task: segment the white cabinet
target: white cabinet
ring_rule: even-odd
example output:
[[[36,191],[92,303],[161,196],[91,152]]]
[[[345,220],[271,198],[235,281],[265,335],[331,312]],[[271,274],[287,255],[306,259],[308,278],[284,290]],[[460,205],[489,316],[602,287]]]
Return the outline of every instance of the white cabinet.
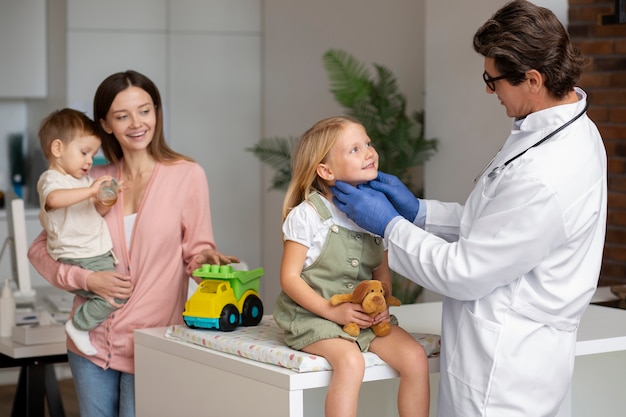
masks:
[[[0,98],[45,98],[47,94],[46,15],[46,0],[0,0]]]
[[[262,53],[260,0],[239,0],[203,1],[181,0],[171,3],[170,10],[169,58],[170,114],[170,142],[176,150],[191,156],[205,168],[211,191],[211,210],[218,247],[223,251],[237,255],[252,267],[260,266],[261,214],[258,204],[261,200],[260,162],[245,148],[252,147],[261,136],[261,57]]]
[[[162,94],[168,90],[166,73],[167,67],[167,45],[166,0],[112,0],[104,2],[96,0],[67,0],[67,101],[69,106],[92,114],[92,100],[99,83],[107,76],[113,73],[130,69],[139,71],[151,78],[158,86]]]
[[[172,31],[194,31],[230,34],[245,33],[251,36],[259,35],[261,28],[261,11],[262,2],[258,0],[177,0],[170,2],[169,11],[170,23]]]
[[[93,98],[98,85],[110,74],[131,69],[136,70],[148,76],[157,84],[162,94],[167,90],[166,63],[167,57],[164,51],[167,44],[166,35],[162,32],[149,33],[141,32],[97,31],[78,31],[69,29],[67,35],[68,61],[67,70],[67,102],[70,107],[78,109],[92,115]]]
[[[147,31],[166,30],[166,4],[169,0],[109,0],[105,1],[97,0],[67,0],[67,9],[68,29],[73,30],[84,30],[88,31],[97,30]]]

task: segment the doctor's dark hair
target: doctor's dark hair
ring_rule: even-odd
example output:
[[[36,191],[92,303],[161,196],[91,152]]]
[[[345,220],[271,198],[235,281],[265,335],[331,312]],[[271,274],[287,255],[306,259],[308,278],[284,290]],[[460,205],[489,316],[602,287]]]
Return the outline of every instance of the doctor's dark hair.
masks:
[[[295,147],[292,156],[292,177],[283,204],[282,216],[283,222],[291,210],[309,197],[310,193],[316,191],[323,195],[330,194],[330,185],[317,174],[318,165],[326,160],[331,149],[344,127],[349,124],[362,124],[357,120],[347,116],[337,116],[324,119],[317,122],[302,135]]]
[[[555,98],[561,99],[571,92],[579,80],[586,62],[577,45],[571,43],[569,34],[550,9],[537,6],[526,0],[516,0],[508,3],[500,9],[478,29],[473,38],[473,44],[475,51],[484,56],[494,59],[496,69],[502,74],[519,74],[506,78],[511,85],[518,85],[524,80],[526,71],[535,69],[545,77],[545,86]]]
[[[147,92],[152,99],[156,116],[156,124],[153,138],[148,147],[148,151],[155,160],[161,162],[174,162],[182,159],[193,161],[192,159],[174,151],[167,145],[163,130],[163,117],[161,96],[157,87],[148,77],[134,70],[128,70],[124,72],[114,73],[101,82],[95,93],[93,105],[93,113],[102,141],[102,151],[108,161],[112,163],[118,162],[123,156],[123,152],[119,142],[112,133],[108,133],[102,128],[102,123],[106,118],[113,101],[120,92],[132,86],[140,88]]]

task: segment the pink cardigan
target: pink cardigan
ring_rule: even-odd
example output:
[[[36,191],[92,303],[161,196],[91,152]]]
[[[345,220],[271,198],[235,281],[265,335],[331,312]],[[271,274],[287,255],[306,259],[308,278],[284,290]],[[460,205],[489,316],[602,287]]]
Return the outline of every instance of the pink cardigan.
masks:
[[[193,267],[189,262],[206,247],[215,248],[210,212],[208,184],[204,170],[198,164],[184,161],[171,164],[157,164],[147,187],[136,217],[130,248],[126,245],[122,200],[118,202],[105,217],[113,242],[113,249],[119,261],[116,270],[130,275],[134,285],[133,294],[122,308],[113,313],[106,321],[90,332],[91,341],[98,351],[97,356],[87,357],[103,369],[111,368],[128,373],[134,373],[134,329],[158,327],[183,323],[182,314],[188,291],[188,278]],[[41,232],[29,249],[29,259],[42,276],[55,286],[67,290],[86,289],[86,279],[90,271],[56,262],[47,254],[45,232]],[[120,178],[122,161],[115,166],[111,165],[94,167],[91,174],[95,178],[106,173]],[[68,350],[81,355],[68,337]],[[79,297],[75,297],[74,308],[84,300]]]

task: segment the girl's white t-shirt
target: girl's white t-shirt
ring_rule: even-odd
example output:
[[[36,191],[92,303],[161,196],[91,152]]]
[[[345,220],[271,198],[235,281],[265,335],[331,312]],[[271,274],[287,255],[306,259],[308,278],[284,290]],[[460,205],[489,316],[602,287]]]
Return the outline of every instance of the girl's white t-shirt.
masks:
[[[323,203],[329,210],[332,217],[324,221],[317,212],[314,206],[307,201],[304,201],[290,211],[282,226],[283,236],[283,240],[290,240],[302,244],[308,248],[306,257],[304,267],[310,266],[319,256],[322,250],[330,228],[334,225],[340,226],[350,230],[372,234],[359,226],[351,220],[333,204],[323,197],[322,198]]]

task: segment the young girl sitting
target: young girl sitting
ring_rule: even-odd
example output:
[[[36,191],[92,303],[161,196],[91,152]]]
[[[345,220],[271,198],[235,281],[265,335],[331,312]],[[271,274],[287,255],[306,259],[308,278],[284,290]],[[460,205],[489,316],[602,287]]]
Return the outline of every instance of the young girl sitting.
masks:
[[[372,318],[358,304],[346,303],[332,306],[329,300],[333,294],[350,293],[360,281],[374,279],[391,284],[386,252],[381,238],[371,234],[358,226],[334,206],[330,188],[337,179],[356,186],[375,179],[378,173],[378,156],[363,126],[354,119],[342,116],[320,120],[302,136],[293,155],[292,178],[283,206],[283,222],[284,244],[280,275],[281,291],[273,311],[275,321],[285,332],[285,343],[294,349],[325,357],[333,368],[333,374],[326,399],[325,416],[356,417],[359,392],[365,370],[362,352],[374,352],[401,375],[398,396],[398,410],[400,417],[429,416],[429,377],[427,357],[421,345],[408,333],[397,325],[397,320],[387,310]],[[393,323],[390,335],[376,338],[369,326],[385,321]],[[342,326],[348,323],[357,323],[362,330],[355,338],[344,332]]]

